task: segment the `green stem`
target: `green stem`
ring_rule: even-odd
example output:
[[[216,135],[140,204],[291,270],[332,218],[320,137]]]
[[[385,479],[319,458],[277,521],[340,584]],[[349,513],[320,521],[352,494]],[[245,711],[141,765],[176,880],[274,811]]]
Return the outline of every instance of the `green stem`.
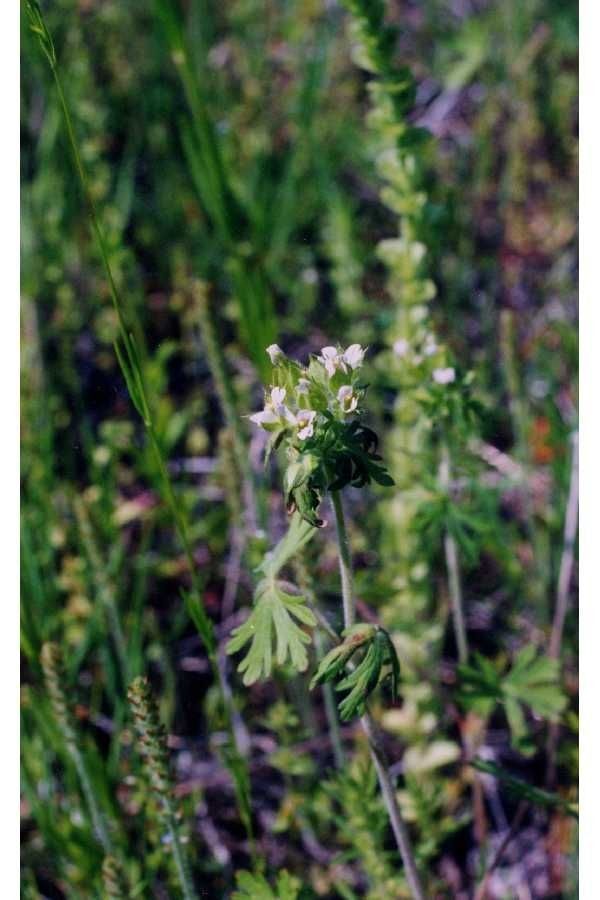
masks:
[[[389,767],[383,747],[380,742],[375,724],[367,711],[360,719],[363,730],[369,742],[371,755],[377,774],[382,797],[402,860],[408,885],[414,900],[425,900],[425,896],[421,883],[408,832],[400,811],[394,786],[389,773]],[[338,544],[345,627],[351,626],[355,619],[355,603],[352,585],[352,571],[349,546],[342,501],[341,492],[332,492],[331,496],[335,517]]]
[[[340,771],[344,770],[346,760],[341,737],[341,732],[332,684],[326,681],[322,686],[328,729],[336,767]],[[316,629],[315,634],[315,643],[319,661],[324,654],[324,644],[323,637],[320,631]]]
[[[170,803],[166,803],[165,816],[172,847],[175,864],[184,899],[185,900],[197,900],[197,895],[193,887],[187,859],[183,850],[179,836],[175,814],[172,809]]]
[[[460,664],[466,663],[468,658],[468,645],[463,605],[463,600],[458,549],[454,536],[446,529],[443,540],[449,591],[452,609],[455,637]],[[441,450],[441,457],[439,471],[440,486],[444,492],[448,493],[450,488],[451,474],[450,454],[447,444],[443,443]]]
[[[353,625],[355,621],[355,609],[352,566],[349,541],[347,533],[341,495],[340,491],[331,492],[331,498],[335,516],[336,531],[339,551],[339,568],[341,581],[344,619],[344,627],[347,628]]]
[[[106,568],[103,564],[84,503],[79,497],[75,497],[73,503],[82,541],[90,565],[93,584],[100,603],[104,608],[119,664],[124,685],[129,684],[129,665],[126,642],[114,591],[106,574]]]
[[[88,774],[86,765],[74,737],[66,740],[66,745],[79,779],[80,785],[85,798],[92,822],[93,830],[97,839],[105,853],[113,853],[113,848],[105,824],[103,816],[98,806],[90,778]]]

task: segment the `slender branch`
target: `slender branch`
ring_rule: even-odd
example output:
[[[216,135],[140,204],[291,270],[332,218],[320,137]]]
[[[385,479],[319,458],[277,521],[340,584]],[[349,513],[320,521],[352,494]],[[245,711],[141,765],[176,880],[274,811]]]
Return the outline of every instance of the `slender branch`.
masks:
[[[486,870],[482,881],[475,894],[474,900],[486,900],[488,893],[488,886],[489,880],[493,872],[498,866],[506,849],[515,836],[522,821],[529,807],[528,801],[521,801],[518,808],[512,823],[496,852],[490,864]]]
[[[468,646],[464,613],[463,608],[463,601],[458,550],[454,536],[446,529],[444,536],[444,548],[450,598],[452,607],[455,636],[459,659],[460,663],[466,663],[468,656]],[[442,489],[447,492],[450,488],[451,476],[451,466],[448,446],[444,443],[441,449],[441,459],[439,469],[439,478]]]
[[[564,624],[568,608],[569,590],[574,564],[575,541],[577,532],[578,518],[579,470],[579,437],[576,430],[572,436],[572,455],[570,483],[565,515],[563,547],[561,558],[557,590],[556,605],[549,646],[549,655],[554,658],[559,658]]]
[[[363,730],[369,742],[371,755],[377,774],[383,800],[403,863],[408,884],[414,900],[425,900],[425,894],[420,879],[407,829],[402,817],[398,803],[395,790],[389,771],[389,766],[372,717],[367,711],[360,719]],[[338,542],[340,571],[342,588],[345,627],[351,626],[355,619],[355,604],[349,542],[345,522],[341,492],[332,492],[331,496],[335,517]]]
[[[336,766],[341,772],[344,768],[346,760],[341,736],[341,732],[332,684],[326,681],[322,686],[326,716],[331,743]],[[315,643],[319,661],[324,654],[324,640],[320,630],[315,631]]]
[[[578,430],[572,434],[572,453],[570,481],[565,514],[563,546],[558,579],[556,604],[549,644],[549,657],[556,659],[560,658],[563,630],[568,608],[569,590],[574,564],[575,544],[578,522],[579,468],[579,441]],[[556,772],[556,751],[559,734],[559,723],[550,723],[546,751],[547,761],[545,782],[549,787],[554,783]]]
[[[342,590],[344,625],[347,628],[353,625],[355,620],[355,608],[352,567],[350,548],[345,522],[344,512],[342,503],[341,492],[337,491],[330,493],[335,516],[336,531],[339,551],[339,566]]]
[[[335,644],[339,643],[340,637],[332,627],[318,607],[317,600],[309,572],[303,558],[300,554],[293,561],[292,565],[299,585],[306,597],[308,603],[315,616],[319,627],[315,632],[315,645],[319,662],[323,656],[325,650],[324,633]],[[329,735],[336,766],[339,770],[343,770],[345,763],[345,757],[337,709],[332,684],[326,681],[322,686]]]

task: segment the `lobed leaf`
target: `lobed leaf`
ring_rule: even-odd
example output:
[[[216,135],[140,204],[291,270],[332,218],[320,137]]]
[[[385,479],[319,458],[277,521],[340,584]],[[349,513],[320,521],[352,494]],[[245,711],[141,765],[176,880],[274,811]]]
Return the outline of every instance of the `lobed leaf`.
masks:
[[[233,654],[250,642],[250,648],[238,667],[238,671],[243,673],[243,683],[249,685],[260,679],[269,677],[272,670],[274,648],[277,663],[282,666],[289,659],[296,671],[304,671],[309,663],[305,646],[310,640],[310,636],[295,621],[312,628],[317,624],[314,615],[306,605],[303,597],[286,592],[273,578],[264,578],[255,590],[255,606],[250,616],[242,625],[235,629],[226,649],[228,654]]]

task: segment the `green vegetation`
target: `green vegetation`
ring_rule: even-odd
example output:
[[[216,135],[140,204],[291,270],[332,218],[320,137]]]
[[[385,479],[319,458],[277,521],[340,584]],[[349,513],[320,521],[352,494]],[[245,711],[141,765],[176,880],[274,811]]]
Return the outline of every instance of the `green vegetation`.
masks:
[[[572,897],[577,887],[577,326],[576,322],[577,6],[548,0],[470,3],[293,0],[24,2],[22,6],[22,893],[31,898],[205,897],[272,900],[455,897]]]

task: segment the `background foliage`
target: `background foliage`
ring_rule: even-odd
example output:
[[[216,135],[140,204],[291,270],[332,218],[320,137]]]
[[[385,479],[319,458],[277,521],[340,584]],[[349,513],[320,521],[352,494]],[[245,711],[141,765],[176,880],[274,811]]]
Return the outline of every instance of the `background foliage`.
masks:
[[[356,722],[341,724],[342,764],[332,736],[329,694],[308,687],[328,643],[296,641],[306,672],[274,664],[272,678],[246,686],[224,654],[234,628],[244,627],[254,594],[291,598],[288,576],[342,629],[332,525],[291,565],[254,570],[288,527],[274,458],[263,470],[264,436],[241,417],[259,407],[270,364],[263,348],[275,341],[301,359],[331,343],[367,345],[370,418],[397,486],[346,492],[361,618],[388,629],[400,658],[400,701],[380,691],[370,706],[380,725],[431,897],[539,897],[576,897],[577,705],[575,574],[563,585],[571,548],[577,425],[576,238],[577,5],[553,0],[388,2],[385,25],[396,25],[376,88],[355,53],[357,4],[300,0],[155,0],[55,0],[45,11],[84,166],[151,404],[157,446],[167,463],[178,513],[186,520],[192,559],[184,554],[165,494],[164,470],[129,397],[113,348],[120,327],[73,165],[55,85],[24,14],[22,34],[22,892],[24,897],[180,896],[183,864],[192,889],[214,898],[406,897],[407,889]],[[408,187],[392,181],[379,156],[387,132],[372,111],[390,86],[389,59],[396,74],[406,65],[417,83],[407,122],[433,136],[417,148],[418,169]],[[403,304],[429,302],[427,319],[460,377],[455,391],[420,390],[418,366],[409,383],[399,361]],[[190,578],[191,562],[216,637],[218,671],[225,672],[240,759],[233,753],[222,697],[205,651]],[[134,677],[149,677],[163,727],[133,712],[126,693]],[[451,621],[458,576],[470,655],[460,666]],[[427,274],[393,242],[400,221],[403,236],[426,248]],[[556,608],[562,596],[569,612],[558,635]],[[299,635],[315,618],[304,605]],[[251,811],[246,808],[245,756],[250,779]]]

